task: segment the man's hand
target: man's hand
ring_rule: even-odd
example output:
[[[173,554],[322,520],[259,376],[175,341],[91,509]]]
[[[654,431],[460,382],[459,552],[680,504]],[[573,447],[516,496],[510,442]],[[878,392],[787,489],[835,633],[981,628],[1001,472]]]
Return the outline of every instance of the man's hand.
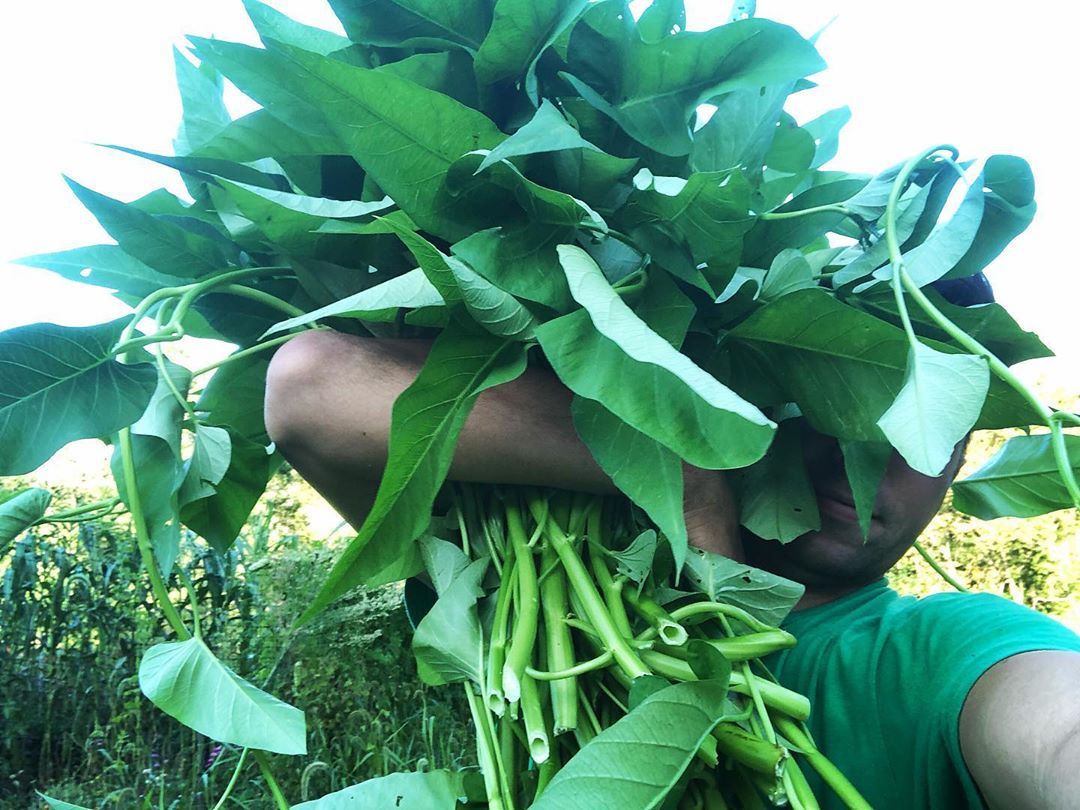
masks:
[[[737,503],[724,471],[705,470],[684,463],[684,510],[690,544],[707,551],[714,552],[742,562],[744,558],[740,536]]]
[[[961,711],[959,732],[962,754],[974,780],[992,810],[1072,810],[1080,805],[1080,653],[1065,651],[1037,651],[1011,656],[992,667],[975,682]]]

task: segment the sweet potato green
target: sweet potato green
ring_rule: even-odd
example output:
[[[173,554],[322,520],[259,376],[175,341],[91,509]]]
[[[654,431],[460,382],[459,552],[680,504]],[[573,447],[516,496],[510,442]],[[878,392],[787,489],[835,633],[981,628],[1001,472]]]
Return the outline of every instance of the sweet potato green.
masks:
[[[131,514],[150,585],[176,636],[147,650],[138,672],[144,694],[184,725],[222,742],[251,749],[278,807],[288,807],[263,752],[304,753],[304,714],[237,677],[180,618],[169,591],[182,526],[227,549],[280,462],[261,419],[268,356],[299,331],[331,327],[358,335],[435,338],[423,371],[393,406],[389,459],[371,512],[297,622],[304,623],[352,587],[405,581],[419,672],[428,683],[463,683],[477,730],[481,774],[410,773],[361,784],[302,806],[455,808],[460,799],[495,810],[565,808],[817,807],[800,769],[814,767],[850,808],[866,805],[807,734],[808,701],[773,681],[759,659],[796,641],[778,627],[802,591],[795,583],[689,547],[683,513],[683,463],[732,472],[749,530],[782,543],[821,526],[815,497],[798,448],[804,425],[840,439],[864,535],[883,466],[894,447],[916,471],[938,475],[956,443],[974,428],[1043,426],[1041,434],[1011,441],[984,470],[957,485],[956,505],[984,518],[1080,506],[1080,442],[1062,430],[1080,417],[1039,402],[1008,366],[1050,351],[995,303],[972,308],[951,305],[930,285],[979,273],[1033,218],[1035,189],[1027,163],[1009,154],[964,161],[953,146],[933,146],[873,177],[829,169],[846,108],[800,124],[783,108],[825,66],[812,44],[787,26],[741,13],[712,31],[687,32],[681,0],[656,0],[636,20],[624,0],[330,0],[347,37],[297,24],[257,0],[244,0],[264,48],[200,38],[176,62],[184,112],[172,157],[113,147],[180,171],[191,199],[159,190],[125,204],[69,180],[73,192],[117,242],[22,259],[81,282],[109,287],[134,308],[131,317],[83,329],[40,324],[0,333],[0,475],[28,473],[73,439],[101,437],[113,445],[118,496]],[[548,365],[574,394],[573,426],[624,498],[446,482],[457,436],[479,393],[517,378],[531,364]],[[51,519],[48,492],[27,490],[0,504],[0,555],[25,527]],[[190,371],[164,358],[160,346],[188,335],[227,340],[239,348],[220,364]],[[233,121],[221,100],[227,79],[261,106]],[[86,507],[87,516],[118,506],[115,500]]]

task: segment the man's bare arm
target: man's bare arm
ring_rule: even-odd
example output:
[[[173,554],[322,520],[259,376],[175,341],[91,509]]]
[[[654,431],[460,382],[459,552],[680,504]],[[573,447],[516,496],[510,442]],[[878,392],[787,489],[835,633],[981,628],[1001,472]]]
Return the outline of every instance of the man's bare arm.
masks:
[[[1080,653],[1065,651],[1036,651],[1013,656],[995,665],[980,677],[969,694],[960,716],[960,741],[964,760],[991,810],[1071,810],[1080,804]]]
[[[370,509],[386,459],[392,405],[397,396],[415,379],[431,346],[429,341],[360,338],[327,331],[302,334],[283,346],[273,357],[268,374],[265,413],[268,432],[287,460],[356,528]],[[450,480],[547,486],[587,492],[613,493],[617,491],[575,433],[570,413],[571,394],[552,373],[530,367],[519,379],[481,393],[463,428],[450,469]],[[726,482],[717,473],[686,467],[686,514],[692,543],[737,557],[737,510]]]

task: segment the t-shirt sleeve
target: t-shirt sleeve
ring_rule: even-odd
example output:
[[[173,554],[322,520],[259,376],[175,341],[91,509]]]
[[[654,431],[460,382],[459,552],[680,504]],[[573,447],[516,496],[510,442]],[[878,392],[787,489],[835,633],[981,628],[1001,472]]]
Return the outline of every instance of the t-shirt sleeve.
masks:
[[[900,685],[899,701],[907,705],[901,714],[919,726],[916,738],[924,751],[913,752],[917,762],[921,762],[927,784],[947,777],[938,771],[945,766],[960,783],[968,806],[978,808],[984,806],[960,752],[958,719],[966,697],[980,676],[995,664],[1017,654],[1040,650],[1080,650],[1080,636],[1053,619],[1000,597],[988,594],[941,594],[921,599],[916,610],[905,611],[891,630],[885,659],[893,658],[900,671],[907,673],[908,682]],[[934,763],[944,747],[947,762]]]

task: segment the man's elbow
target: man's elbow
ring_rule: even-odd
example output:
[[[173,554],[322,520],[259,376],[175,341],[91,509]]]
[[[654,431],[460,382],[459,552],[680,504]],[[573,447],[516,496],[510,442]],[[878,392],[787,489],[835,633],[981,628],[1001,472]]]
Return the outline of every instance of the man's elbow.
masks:
[[[267,373],[264,406],[264,419],[268,436],[288,457],[290,449],[310,437],[314,427],[314,408],[321,397],[321,389],[326,383],[325,375],[328,332],[306,332],[298,335],[277,350],[271,360]]]

